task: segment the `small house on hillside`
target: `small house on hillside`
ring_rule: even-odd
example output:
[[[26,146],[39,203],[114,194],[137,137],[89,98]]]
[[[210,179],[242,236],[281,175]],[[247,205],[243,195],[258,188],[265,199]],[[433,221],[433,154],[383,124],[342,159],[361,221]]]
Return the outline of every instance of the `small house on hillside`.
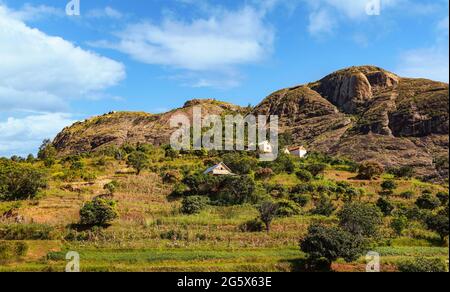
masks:
[[[215,175],[213,176],[229,175],[233,175],[233,174],[230,168],[226,166],[223,162],[220,163],[211,167],[204,172],[204,174]]]
[[[307,149],[305,147],[301,146],[298,146],[294,147],[286,148],[284,152],[286,154],[292,155],[301,158],[305,158],[308,153]]]

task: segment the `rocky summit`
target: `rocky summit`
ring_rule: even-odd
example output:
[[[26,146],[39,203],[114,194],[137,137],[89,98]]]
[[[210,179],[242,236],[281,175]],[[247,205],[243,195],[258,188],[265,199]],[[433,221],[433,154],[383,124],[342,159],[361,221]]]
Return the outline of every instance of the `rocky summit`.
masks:
[[[253,109],[245,108],[211,99],[189,101],[181,108],[165,113],[156,115],[144,113],[114,112],[77,123],[65,129],[55,138],[54,143],[61,155],[66,155],[99,150],[109,145],[119,146],[128,143],[149,143],[157,145],[168,143],[171,132],[169,121],[173,114],[182,113],[192,116],[192,107],[201,105],[204,114],[247,113],[273,115],[278,115],[280,119],[281,131],[292,137],[293,145],[303,144],[311,151],[319,151],[330,155],[350,158],[358,162],[370,160],[378,161],[388,167],[413,166],[417,175],[437,179],[448,178],[449,130],[449,97],[448,84],[424,79],[404,78],[380,68],[372,66],[362,66],[344,69],[333,73],[316,82],[284,89],[274,92]]]

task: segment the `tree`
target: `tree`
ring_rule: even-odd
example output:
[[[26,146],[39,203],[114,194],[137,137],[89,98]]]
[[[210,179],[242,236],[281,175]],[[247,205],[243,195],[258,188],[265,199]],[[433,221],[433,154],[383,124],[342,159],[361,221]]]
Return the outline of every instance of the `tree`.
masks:
[[[441,238],[442,242],[443,241],[445,237],[449,236],[449,217],[444,215],[433,215],[429,216],[426,220],[426,224],[428,228],[429,229],[438,233]]]
[[[416,258],[414,259],[410,259],[400,262],[398,266],[399,271],[405,273],[443,273],[447,272],[447,264],[442,259],[438,258]]]
[[[138,151],[134,151],[128,156],[127,161],[128,166],[132,167],[136,170],[136,174],[138,175],[142,172],[141,171],[148,167],[149,162],[146,154],[142,152]]]
[[[431,194],[427,193],[423,193],[416,201],[416,205],[421,209],[429,210],[433,210],[437,208],[441,205],[441,202]]]
[[[347,231],[355,235],[366,237],[371,237],[376,235],[378,230],[379,226],[382,222],[382,214],[376,206],[369,204],[357,202],[345,204],[342,210],[338,212],[338,217],[340,222],[340,226]]]
[[[242,155],[238,153],[230,153],[223,156],[223,162],[229,167],[236,173],[241,175],[245,175],[250,174],[251,171],[255,169],[258,163],[258,161],[254,158],[244,155]]]
[[[359,167],[358,174],[358,178],[366,180],[371,180],[375,178],[380,176],[384,171],[384,167],[380,164],[378,162],[369,161],[362,163]]]
[[[95,198],[95,199],[84,204],[80,211],[80,223],[85,225],[96,226],[102,226],[107,225],[111,222],[118,217],[117,205],[115,201],[99,198]]]
[[[267,201],[262,203],[258,209],[260,216],[261,221],[265,224],[267,233],[269,234],[272,221],[277,217],[278,206],[275,202]]]
[[[0,160],[0,200],[21,200],[35,197],[40,190],[47,187],[47,174],[41,170],[30,166],[7,161]]]
[[[321,195],[321,196],[318,202],[316,202],[315,207],[312,211],[312,214],[326,216],[331,216],[336,209],[330,198],[326,195]]]
[[[277,206],[277,217],[290,217],[295,216],[301,214],[301,210],[299,206],[294,202],[289,200],[280,200],[276,202]]]
[[[39,149],[38,153],[38,157],[39,159],[44,161],[47,160],[54,160],[57,154],[57,150],[56,149],[53,145],[50,139],[45,139],[42,143]]]
[[[253,195],[256,188],[255,180],[249,176],[225,176],[221,181],[218,190],[216,194],[215,194],[217,202],[224,205],[239,205],[241,204],[255,202],[255,199]],[[207,192],[211,192],[211,190],[207,188]]]
[[[366,244],[363,238],[354,235],[338,227],[331,227],[320,225],[311,225],[308,230],[308,235],[300,242],[300,249],[309,255],[309,260],[312,266],[316,266],[321,260],[325,260],[325,267],[327,270],[331,270],[331,264],[339,258],[343,258],[347,262],[351,262],[356,260],[367,251]]]
[[[198,196],[190,196],[185,198],[184,198],[182,202],[181,212],[184,214],[190,214],[188,215],[196,214],[200,213],[208,204],[210,200],[206,197]]]

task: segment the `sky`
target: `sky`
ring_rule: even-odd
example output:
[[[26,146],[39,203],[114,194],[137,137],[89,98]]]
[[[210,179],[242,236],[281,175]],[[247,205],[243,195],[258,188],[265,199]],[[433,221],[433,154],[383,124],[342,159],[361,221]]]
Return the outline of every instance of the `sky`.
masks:
[[[52,138],[62,129],[76,121],[111,111],[140,111],[158,113],[182,106],[185,101],[195,98],[213,98],[245,106],[256,105],[272,92],[284,88],[317,80],[336,70],[355,65],[376,65],[406,77],[422,77],[448,82],[449,70],[449,29],[448,0],[204,0],[80,0],[80,15],[71,15],[76,10],[65,11],[70,0],[0,0],[0,156],[35,154],[43,139]]]

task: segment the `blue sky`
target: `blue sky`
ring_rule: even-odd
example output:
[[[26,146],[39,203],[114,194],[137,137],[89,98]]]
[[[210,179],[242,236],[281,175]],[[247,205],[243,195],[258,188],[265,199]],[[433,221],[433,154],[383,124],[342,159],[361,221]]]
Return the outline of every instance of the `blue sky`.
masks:
[[[186,100],[194,98],[214,98],[242,105],[255,105],[272,92],[281,88],[316,80],[335,70],[354,65],[374,64],[404,76],[424,77],[448,82],[448,0],[381,0],[380,15],[368,15],[366,6],[379,0],[226,0],[80,0],[80,16],[70,16],[64,11],[69,0],[0,0],[0,156],[23,155],[35,152],[42,139],[51,138],[64,127],[75,121],[114,110],[144,111],[156,113],[181,106]]]

